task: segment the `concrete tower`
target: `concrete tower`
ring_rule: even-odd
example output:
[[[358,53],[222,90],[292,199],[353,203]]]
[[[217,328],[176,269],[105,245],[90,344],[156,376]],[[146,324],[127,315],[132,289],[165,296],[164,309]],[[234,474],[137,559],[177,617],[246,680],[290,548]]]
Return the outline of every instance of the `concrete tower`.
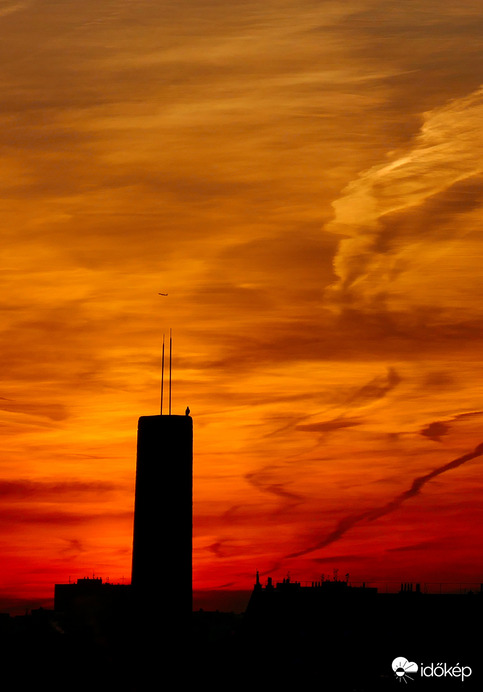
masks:
[[[175,415],[140,416],[138,425],[136,480],[133,542],[132,587],[138,606],[153,613],[161,608],[169,616],[170,611],[183,620],[192,613],[192,497],[193,435],[192,418],[187,414],[183,416]]]

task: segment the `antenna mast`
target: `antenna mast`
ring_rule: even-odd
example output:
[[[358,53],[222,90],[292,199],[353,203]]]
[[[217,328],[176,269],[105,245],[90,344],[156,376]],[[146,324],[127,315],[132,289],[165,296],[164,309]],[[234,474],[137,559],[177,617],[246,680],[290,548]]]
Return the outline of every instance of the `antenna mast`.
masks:
[[[171,415],[171,403],[172,381],[172,331],[170,327],[170,343],[169,364],[169,415]]]

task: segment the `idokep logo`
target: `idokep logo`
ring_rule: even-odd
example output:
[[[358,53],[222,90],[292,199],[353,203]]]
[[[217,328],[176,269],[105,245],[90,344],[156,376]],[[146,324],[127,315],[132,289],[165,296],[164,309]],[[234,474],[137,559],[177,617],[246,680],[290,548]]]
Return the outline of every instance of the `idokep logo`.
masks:
[[[412,673],[417,673],[418,669],[417,663],[413,662],[409,662],[406,658],[398,657],[393,660],[392,664],[392,668],[399,682],[404,681],[407,685],[407,680],[414,680],[414,677],[409,674]]]
[[[419,669],[421,678],[455,678],[463,682],[472,675],[472,670],[470,666],[457,664],[455,665],[449,665],[443,662],[433,663],[429,664],[421,663],[419,668],[417,663],[408,661],[404,656],[393,659],[392,668],[399,683],[403,681],[407,684],[408,680],[414,680],[414,676],[409,673],[417,673]]]

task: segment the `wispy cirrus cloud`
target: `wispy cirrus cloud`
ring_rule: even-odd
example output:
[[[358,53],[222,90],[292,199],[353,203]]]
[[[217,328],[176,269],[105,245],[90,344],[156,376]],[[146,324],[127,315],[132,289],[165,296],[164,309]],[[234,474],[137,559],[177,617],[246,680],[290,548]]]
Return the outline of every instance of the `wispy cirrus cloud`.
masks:
[[[293,558],[302,556],[327,546],[339,540],[351,529],[355,526],[367,521],[373,521],[381,517],[396,511],[403,503],[419,494],[422,488],[435,477],[457,468],[470,461],[483,455],[483,443],[477,446],[473,451],[462,456],[446,464],[436,468],[432,471],[424,475],[414,479],[409,489],[399,494],[392,500],[383,505],[357,514],[349,515],[340,520],[334,530],[330,534],[313,546],[297,551],[285,556],[287,558]]]
[[[59,503],[76,501],[95,502],[101,497],[111,494],[118,486],[114,483],[106,481],[73,480],[69,481],[55,480],[44,480],[38,481],[26,479],[0,479],[0,497],[6,500],[16,500],[33,499],[37,502],[54,501]]]
[[[287,488],[288,482],[279,481],[280,476],[279,471],[276,466],[268,466],[255,472],[252,472],[245,475],[246,480],[252,485],[263,492],[268,493],[289,502],[299,502],[304,498],[300,495],[292,491]]]
[[[438,256],[445,269],[451,270],[445,256],[465,237],[465,245],[481,247],[474,236],[468,235],[468,225],[455,222],[455,218],[481,207],[483,196],[483,140],[479,124],[483,115],[483,89],[479,89],[424,114],[424,120],[411,148],[392,156],[390,162],[374,166],[361,174],[348,185],[343,195],[333,202],[334,220],[325,229],[344,235],[334,260],[334,266],[338,279],[327,293],[335,300],[355,304],[362,308],[375,309],[390,305],[424,305],[429,297],[424,293],[425,277],[420,276],[413,288],[402,281],[401,276],[427,266],[427,271],[433,271],[434,257]],[[405,224],[405,217],[425,214],[426,205],[431,211],[426,216],[426,223],[411,224]],[[462,285],[463,278],[454,270],[451,279]],[[398,294],[403,288],[408,290],[406,297]],[[471,273],[463,281],[471,280]]]

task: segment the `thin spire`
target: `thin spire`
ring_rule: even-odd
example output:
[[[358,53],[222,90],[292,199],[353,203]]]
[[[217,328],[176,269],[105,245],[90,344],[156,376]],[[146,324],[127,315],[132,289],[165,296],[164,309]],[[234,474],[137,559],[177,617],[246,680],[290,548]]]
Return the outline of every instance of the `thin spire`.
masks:
[[[169,365],[169,415],[171,415],[171,404],[172,382],[172,331],[170,327],[170,344]]]

